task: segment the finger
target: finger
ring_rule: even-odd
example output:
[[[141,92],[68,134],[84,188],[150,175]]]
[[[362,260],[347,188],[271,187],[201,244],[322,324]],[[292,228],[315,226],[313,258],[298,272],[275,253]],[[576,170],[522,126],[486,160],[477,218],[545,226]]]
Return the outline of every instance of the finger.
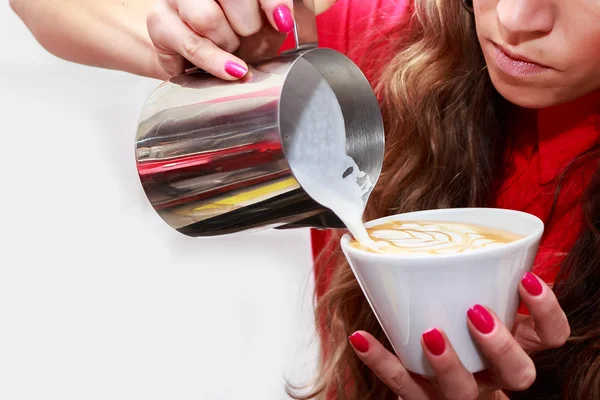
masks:
[[[371,335],[363,331],[359,331],[350,336],[349,340],[358,356],[379,378],[385,384],[399,396],[404,400],[419,400],[428,398],[426,391],[419,385],[415,381],[410,374],[404,367],[398,358],[386,349]]]
[[[528,272],[523,276],[519,290],[521,297],[529,310],[532,317],[535,323],[535,330],[540,338],[541,344],[544,348],[555,348],[560,347],[565,344],[570,335],[570,328],[568,320],[557,299],[554,293],[546,284],[533,274]]]
[[[158,61],[161,66],[169,76],[174,76],[184,72],[186,65],[186,60],[169,44],[170,40],[170,33],[174,25],[178,25],[182,23],[174,10],[168,6],[165,2],[159,1],[152,8],[147,17],[147,27],[150,38],[156,49]]]
[[[474,400],[478,398],[480,393],[474,376],[463,365],[444,333],[437,329],[431,329],[422,335],[421,342],[425,355],[437,377],[437,381],[441,391],[447,399],[455,399]]]
[[[511,331],[513,335],[522,348],[528,353],[545,348],[540,339],[535,327],[535,323],[532,317],[529,315],[518,314],[516,317]]]
[[[216,2],[212,0],[189,0],[176,3],[177,7],[177,11],[181,19],[187,24],[199,35],[209,40],[222,49],[230,53],[235,51],[239,46],[239,39],[228,22],[222,10]]]
[[[523,391],[532,385],[536,377],[536,371],[532,360],[514,338],[506,326],[488,309],[480,305],[475,305],[468,312],[468,325],[472,335],[491,364],[497,381],[505,388],[510,390]]]
[[[274,28],[283,33],[288,33],[292,31],[294,27],[293,6],[292,0],[260,0],[261,6],[269,21]]]
[[[230,54],[219,48],[209,40],[200,36],[189,28],[185,23],[180,20],[177,14],[174,13],[170,14],[163,14],[162,18],[167,20],[163,21],[161,26],[168,27],[157,31],[155,35],[157,51],[160,53],[168,54],[168,52],[175,51],[189,61],[207,72],[213,75],[226,80],[236,80],[246,75],[248,68],[244,61]]]
[[[220,0],[219,2],[228,21],[235,32],[242,37],[247,37],[255,34],[260,31],[263,21],[259,4],[257,0],[248,0],[244,1],[234,0]]]
[[[304,3],[311,9],[315,8],[314,9],[315,14],[318,15],[326,11],[334,5],[337,1],[338,0],[314,0],[314,6],[313,4],[313,0],[305,0]]]
[[[502,389],[501,385],[498,384],[494,378],[491,371],[489,370],[484,370],[473,374],[479,388],[479,393],[483,394],[484,393],[493,393],[497,391]]]

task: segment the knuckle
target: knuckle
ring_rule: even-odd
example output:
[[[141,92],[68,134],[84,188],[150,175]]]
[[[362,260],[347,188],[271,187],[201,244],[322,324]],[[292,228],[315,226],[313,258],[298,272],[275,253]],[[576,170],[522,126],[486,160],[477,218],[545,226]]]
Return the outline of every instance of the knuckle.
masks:
[[[158,52],[157,56],[159,63],[163,69],[167,72],[172,75],[178,73],[181,68],[180,67],[183,63],[179,60],[177,56],[169,55]]]
[[[148,13],[146,17],[146,23],[149,36],[151,40],[157,48],[164,47],[166,43],[169,43],[169,38],[172,37],[170,24],[168,22],[168,18],[167,16],[168,10],[163,2],[158,1]]]
[[[149,33],[151,36],[157,32],[161,28],[163,24],[163,13],[157,5],[154,5],[147,15],[146,22]]]
[[[199,57],[202,50],[206,44],[206,40],[196,34],[192,34],[187,37],[183,44],[183,47],[185,55],[190,61],[197,59]]]
[[[566,343],[569,338],[571,334],[571,330],[567,319],[563,311],[563,316],[559,323],[555,324],[547,334],[546,337],[542,337],[542,342],[546,348],[557,348],[561,347]]]
[[[194,26],[198,30],[202,32],[209,32],[214,31],[218,29],[221,22],[219,12],[216,8],[208,7],[203,9],[193,10],[189,9],[182,13],[182,18],[187,22]]]
[[[237,38],[230,40],[232,41],[227,42],[226,46],[225,46],[224,50],[230,53],[232,53],[239,49],[241,43],[239,39],[236,37]]]
[[[445,360],[441,362],[437,362],[435,366],[436,375],[441,376],[447,375],[451,373],[460,368],[460,366],[455,362],[453,362],[449,360]]]
[[[397,373],[399,374],[395,374],[389,378],[389,384],[388,384],[393,391],[397,394],[399,395],[403,392],[404,392],[407,385],[408,377],[405,373]]]
[[[493,356],[498,357],[504,357],[511,353],[513,349],[514,343],[508,338],[505,337],[493,344],[490,348],[490,352]]]
[[[550,339],[543,341],[545,342],[544,344],[549,348],[558,348],[564,346],[570,336],[570,328],[567,327],[566,329],[562,329],[559,333],[554,335]]]
[[[247,24],[240,28],[237,33],[241,36],[243,37],[247,37],[252,36],[258,33],[261,29],[263,25],[262,19],[256,23],[251,24]]]
[[[409,383],[410,377],[406,370],[397,370],[387,376],[382,378],[385,384],[395,393],[400,396],[404,392],[405,392],[407,387]]]
[[[554,298],[550,299],[546,298],[536,305],[536,313],[538,317],[544,319],[553,317],[556,313],[562,311],[559,306],[557,300]]]
[[[530,363],[517,374],[514,382],[511,386],[511,389],[515,391],[524,391],[531,387],[531,385],[535,382],[536,378],[536,371],[535,367],[531,361]]]

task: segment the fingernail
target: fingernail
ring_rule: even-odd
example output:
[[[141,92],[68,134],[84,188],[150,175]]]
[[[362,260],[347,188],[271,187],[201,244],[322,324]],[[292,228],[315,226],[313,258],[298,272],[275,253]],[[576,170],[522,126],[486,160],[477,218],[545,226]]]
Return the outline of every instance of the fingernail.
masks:
[[[237,78],[241,78],[245,76],[246,75],[248,71],[245,67],[241,65],[231,61],[227,61],[224,68],[226,73],[227,73],[233,77]]]
[[[349,339],[353,347],[358,351],[362,353],[366,353],[369,349],[369,345],[367,341],[360,333],[357,332],[355,333],[349,337]]]
[[[425,344],[427,348],[433,355],[438,356],[444,353],[445,349],[445,342],[443,337],[439,330],[435,329],[435,328],[425,332],[422,336]]]
[[[522,284],[528,293],[534,296],[538,296],[542,294],[543,288],[541,284],[537,278],[531,273],[527,272],[522,279]]]
[[[473,324],[477,330],[484,334],[490,333],[494,328],[494,320],[492,316],[483,306],[479,305],[475,305],[469,309],[468,313],[468,317]]]
[[[273,18],[278,30],[283,33],[288,33],[292,31],[294,27],[294,20],[291,13],[290,9],[285,5],[281,5],[276,7],[273,13]]]

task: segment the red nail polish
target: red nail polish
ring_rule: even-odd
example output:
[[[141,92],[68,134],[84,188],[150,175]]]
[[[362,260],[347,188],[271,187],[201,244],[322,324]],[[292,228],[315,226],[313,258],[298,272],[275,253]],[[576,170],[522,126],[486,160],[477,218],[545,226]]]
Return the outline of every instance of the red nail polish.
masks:
[[[224,68],[227,73],[233,77],[237,78],[241,78],[245,76],[246,75],[248,71],[245,67],[241,65],[231,61],[227,61]]]
[[[542,294],[543,287],[537,278],[531,273],[527,272],[522,279],[521,283],[528,293],[534,296],[538,296]]]
[[[353,347],[358,351],[362,353],[364,353],[368,351],[369,350],[369,346],[368,341],[359,333],[357,332],[355,333],[349,337],[349,339]]]
[[[468,313],[468,317],[475,327],[479,331],[484,334],[489,334],[493,330],[495,325],[494,320],[492,316],[483,306],[479,305],[475,305],[469,309]]]
[[[292,31],[294,27],[294,20],[291,13],[290,9],[285,5],[281,5],[276,7],[273,13],[273,18],[278,30],[283,33],[288,33]]]
[[[445,349],[445,342],[443,336],[440,331],[435,328],[425,332],[422,336],[425,344],[427,348],[433,355],[438,356],[444,353]]]

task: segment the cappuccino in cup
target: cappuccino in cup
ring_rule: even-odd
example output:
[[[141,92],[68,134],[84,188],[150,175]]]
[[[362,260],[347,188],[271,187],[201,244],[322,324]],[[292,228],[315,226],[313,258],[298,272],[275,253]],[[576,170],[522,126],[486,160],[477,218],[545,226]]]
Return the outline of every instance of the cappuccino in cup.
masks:
[[[353,239],[350,244],[354,247],[370,252],[388,254],[427,255],[463,253],[482,249],[500,247],[508,243],[521,239],[523,235],[518,235],[507,230],[466,223],[442,221],[394,221],[371,227],[367,230],[372,243],[362,243]]]
[[[523,275],[531,270],[544,228],[543,222],[533,215],[512,210],[485,208],[458,208],[421,211],[382,218],[365,224],[368,240],[356,241],[352,235],[345,235],[341,241],[342,249],[359,284],[373,311],[399,358],[407,369],[420,375],[433,376],[434,372],[424,356],[421,344],[421,335],[433,327],[444,331],[465,368],[473,373],[487,369],[487,360],[471,336],[467,322],[467,310],[477,304],[490,308],[510,330],[514,322],[519,304],[518,286]]]

